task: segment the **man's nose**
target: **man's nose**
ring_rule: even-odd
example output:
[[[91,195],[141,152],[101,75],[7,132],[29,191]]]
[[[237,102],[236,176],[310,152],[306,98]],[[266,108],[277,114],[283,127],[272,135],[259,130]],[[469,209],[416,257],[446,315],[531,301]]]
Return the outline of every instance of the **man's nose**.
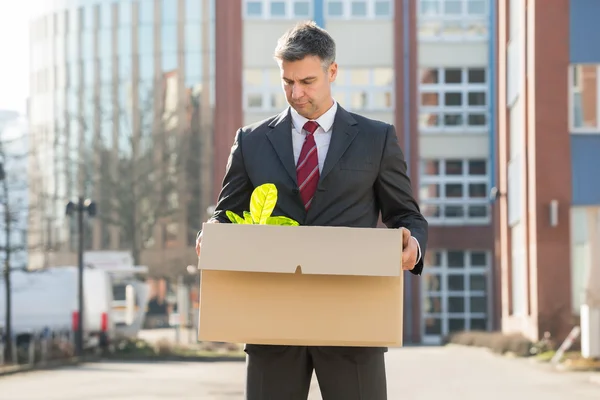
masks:
[[[302,88],[298,85],[294,85],[292,89],[292,98],[294,99],[298,99],[302,97],[303,96],[303,92]]]

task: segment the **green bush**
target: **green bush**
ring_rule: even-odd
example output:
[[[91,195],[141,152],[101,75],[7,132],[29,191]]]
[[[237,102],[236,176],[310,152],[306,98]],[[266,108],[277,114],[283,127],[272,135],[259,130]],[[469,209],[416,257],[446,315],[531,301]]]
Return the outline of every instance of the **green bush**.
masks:
[[[445,341],[447,343],[469,346],[487,348],[499,354],[511,353],[521,357],[527,357],[532,355],[532,350],[534,343],[520,334],[504,334],[500,332],[474,331],[463,331],[450,334]]]

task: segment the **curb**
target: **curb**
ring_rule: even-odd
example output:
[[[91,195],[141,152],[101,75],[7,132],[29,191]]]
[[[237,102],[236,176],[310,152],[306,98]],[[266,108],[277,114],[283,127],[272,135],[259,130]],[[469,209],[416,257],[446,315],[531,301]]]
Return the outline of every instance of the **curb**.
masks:
[[[45,363],[41,363],[32,365],[23,365],[9,366],[5,368],[0,368],[0,377],[5,376],[13,375],[18,373],[22,373],[34,371],[50,370],[66,366],[71,366],[80,364],[82,362],[95,361],[95,358],[85,359],[81,359],[77,357],[73,357],[66,359],[49,361]]]
[[[245,362],[247,358],[243,355],[235,356],[229,356],[225,355],[221,356],[186,356],[168,355],[162,356],[158,355],[152,356],[131,355],[131,356],[124,355],[118,356],[108,356],[100,357],[98,361],[134,362]]]

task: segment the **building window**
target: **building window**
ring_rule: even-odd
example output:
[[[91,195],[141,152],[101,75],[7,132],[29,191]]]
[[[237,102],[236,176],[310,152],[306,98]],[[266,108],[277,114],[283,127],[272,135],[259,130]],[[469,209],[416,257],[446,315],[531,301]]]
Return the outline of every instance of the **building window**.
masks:
[[[288,105],[282,88],[280,72],[278,68],[273,68],[269,69],[244,69],[244,109],[248,111],[281,111]]]
[[[310,18],[312,14],[312,0],[244,0],[244,14],[246,19],[293,19]]]
[[[488,36],[488,26],[489,0],[419,0],[418,15],[418,34],[420,40],[427,40],[438,41],[442,40],[455,41],[473,40],[478,41],[487,40]]]
[[[394,72],[392,68],[340,68],[336,79],[332,87],[333,98],[344,107],[349,110],[376,111],[391,111],[394,107]]]
[[[324,4],[326,17],[332,19],[366,19],[393,18],[393,0],[326,0]]]
[[[419,127],[422,133],[443,131],[464,133],[469,132],[479,133],[487,129],[487,105],[488,101],[487,74],[486,68],[428,68],[421,71],[419,88],[420,94]]]
[[[488,251],[470,250],[430,250],[426,256],[422,284],[422,303],[423,307],[422,322],[422,330],[425,343],[438,344],[447,335],[454,332],[469,330],[488,330],[490,325],[488,297],[488,277],[490,266],[491,255]]]
[[[600,75],[600,65],[594,64],[576,65],[571,66],[569,74],[570,100],[570,118],[571,132],[578,133],[596,133],[600,132],[600,124],[599,120],[600,110],[600,81],[598,78]]]
[[[420,200],[423,213],[431,224],[444,225],[487,224],[490,220],[490,216],[488,200],[489,187],[488,162],[484,159],[435,159],[433,160],[424,160],[421,165],[420,184]]]

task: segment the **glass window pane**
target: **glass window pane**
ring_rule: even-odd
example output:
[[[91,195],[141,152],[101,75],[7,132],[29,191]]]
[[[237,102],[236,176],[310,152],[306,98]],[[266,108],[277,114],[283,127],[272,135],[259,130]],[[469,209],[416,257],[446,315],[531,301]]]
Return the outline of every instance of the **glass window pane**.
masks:
[[[465,301],[464,297],[460,296],[461,297],[453,296],[449,296],[448,299],[448,312],[453,313],[464,313],[465,311]]]
[[[261,108],[263,103],[262,98],[262,94],[254,93],[252,93],[247,95],[247,103],[249,108]]]
[[[445,14],[452,15],[456,15],[461,14],[462,10],[462,0],[447,0],[443,2],[444,6],[444,10]]]
[[[420,190],[419,194],[421,200],[425,201],[429,199],[436,199],[440,198],[440,185],[438,184],[422,184]]]
[[[448,290],[453,291],[465,291],[464,275],[448,275]]]
[[[436,69],[426,68],[428,69],[422,69],[420,72],[420,83],[423,84],[435,84],[439,83],[439,71]]]
[[[369,72],[371,72],[367,69],[352,69],[354,70],[350,70],[350,85],[369,85],[370,81],[369,76]]]
[[[423,214],[426,218],[429,217],[434,217],[436,218],[441,216],[441,207],[437,205],[429,204],[423,204],[422,206],[422,210]]]
[[[486,104],[486,93],[484,92],[472,92],[468,93],[468,105],[471,106],[485,106]]]
[[[485,291],[487,286],[486,276],[484,275],[478,274],[474,274],[469,276],[469,290],[472,291]]]
[[[598,129],[598,117],[597,113],[598,105],[598,67],[595,65],[581,65],[574,68],[578,71],[578,85],[573,88],[573,92],[579,94],[578,102],[574,102],[574,115],[580,117],[574,119],[575,128],[587,128]]]
[[[463,196],[463,184],[461,183],[454,183],[452,184],[446,184],[445,187],[445,194],[446,198],[462,198]]]
[[[379,92],[373,93],[372,97],[373,101],[373,108],[376,109],[388,109],[392,107],[392,99],[393,97],[392,92],[384,91],[386,92]]]
[[[253,86],[259,86],[263,85],[263,71],[259,69],[245,69],[244,72],[244,81],[246,85]]]
[[[281,17],[285,16],[286,12],[286,6],[285,2],[281,1],[275,1],[271,2],[271,9],[270,7],[271,16],[280,17]]]
[[[334,16],[338,17],[343,15],[343,3],[340,1],[330,1],[328,4],[328,9],[327,7],[328,15],[330,16]]]
[[[471,326],[472,327],[470,327],[473,332],[473,330],[482,331],[487,330],[487,320],[484,318],[474,318],[470,320]]]
[[[471,126],[485,126],[486,124],[486,115],[483,113],[470,113],[468,116],[468,125]]]
[[[437,160],[427,160],[422,163],[423,167],[423,174],[429,176],[435,176],[440,174],[440,162]]]
[[[483,198],[487,197],[487,184],[485,183],[473,183],[469,184],[469,197],[472,198]]]
[[[461,332],[465,330],[465,320],[462,318],[449,318],[448,323],[449,333],[456,332]]]
[[[462,160],[446,160],[445,165],[445,174],[448,175],[462,175],[463,173],[463,164]]]
[[[421,94],[421,105],[424,106],[439,106],[439,97],[440,97],[439,93],[435,92],[424,92],[422,93]]]
[[[482,296],[478,296],[474,297],[470,297],[470,311],[473,313],[486,313],[487,309],[487,301],[486,297]]]
[[[479,175],[479,176],[487,174],[486,161],[482,160],[470,160],[469,163],[469,167],[468,174],[471,175]]]
[[[445,102],[444,102],[446,106],[458,106],[458,107],[462,106],[462,93],[458,92],[447,92],[449,93],[445,93]]]
[[[470,260],[471,266],[482,267],[488,266],[487,265],[487,257],[485,252],[471,252],[470,256]]]
[[[486,218],[488,214],[487,207],[488,206],[482,205],[470,205],[468,211],[469,211],[468,215],[472,218]]]
[[[376,1],[375,4],[375,15],[378,16],[390,16],[391,14],[391,2],[389,0],[385,1]]]
[[[262,14],[262,2],[260,1],[248,1],[246,4],[246,14],[249,16],[261,16]]]
[[[437,314],[442,313],[442,303],[440,295],[436,294],[429,294],[425,297],[423,307],[424,305],[424,312],[428,314]]]
[[[368,100],[368,96],[367,92],[362,91],[356,91],[351,94],[351,106],[353,109],[357,109],[366,108],[367,106]]]
[[[440,275],[438,274],[430,274],[432,273],[424,275],[425,285],[424,290],[428,292],[439,292],[441,289],[441,284]]]
[[[178,1],[168,0],[162,0],[162,13],[161,17],[163,24],[168,24],[172,25],[177,23],[178,5]]]
[[[485,69],[481,68],[473,68],[468,70],[468,82],[471,83],[485,83],[486,81],[486,76]]]
[[[419,114],[419,127],[421,128],[436,127],[440,125],[440,118],[439,114],[435,113],[429,113],[425,112]]]
[[[445,78],[444,82],[446,83],[453,84],[457,84],[462,83],[462,70],[460,69],[448,68],[450,69],[445,69],[444,74]]]
[[[425,330],[424,334],[427,335],[441,335],[442,333],[442,328],[441,319],[439,318],[426,318],[425,321]]]
[[[353,1],[351,4],[351,15],[354,16],[366,16],[367,14],[367,5],[365,1]]]
[[[440,11],[439,6],[440,5],[439,0],[420,0],[419,3],[420,7],[419,11],[421,15],[426,16],[434,16],[438,15]]]
[[[464,268],[465,262],[465,255],[464,251],[448,251],[447,254],[447,258],[448,267],[453,268]]]
[[[445,114],[444,115],[444,125],[450,127],[462,126],[463,124],[463,116],[462,114],[452,113],[447,113]]]
[[[375,68],[373,74],[374,72],[374,82],[376,86],[389,86],[393,84],[394,76],[394,72],[392,68]]]
[[[486,8],[486,0],[468,0],[467,5],[467,13],[470,15],[485,15],[487,11]]]
[[[294,3],[294,16],[297,17],[308,17],[310,13],[310,3],[307,1],[298,1]]]

